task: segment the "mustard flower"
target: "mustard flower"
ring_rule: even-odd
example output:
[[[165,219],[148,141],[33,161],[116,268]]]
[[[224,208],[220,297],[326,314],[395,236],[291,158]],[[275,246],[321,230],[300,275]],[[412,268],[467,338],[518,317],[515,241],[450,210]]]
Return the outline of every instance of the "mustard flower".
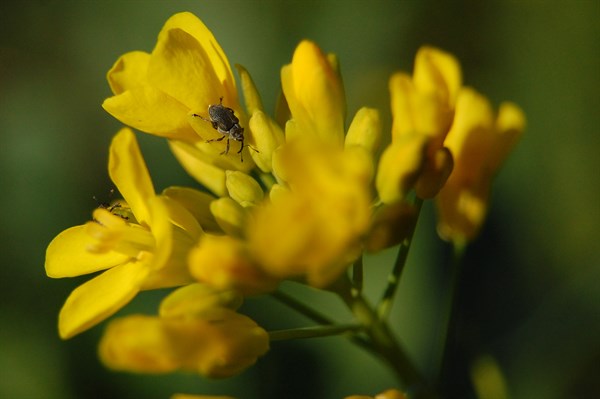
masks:
[[[229,237],[204,236],[190,255],[190,269],[193,276],[200,281],[222,288],[234,288],[247,295],[271,291],[282,278],[305,276],[310,284],[321,287],[332,283],[361,252],[363,236],[369,231],[372,199],[370,186],[374,174],[373,162],[380,140],[381,124],[378,111],[368,108],[359,109],[346,135],[344,131],[345,99],[335,56],[326,56],[313,42],[303,41],[298,45],[290,64],[283,67],[281,74],[283,93],[289,106],[284,128],[265,114],[258,93],[249,75],[243,68],[239,68],[248,109],[252,115],[249,123],[259,150],[253,157],[262,172],[271,172],[276,184],[263,184],[242,171],[227,171],[225,181],[226,195],[212,202],[210,208],[218,224]]]
[[[361,252],[361,239],[370,226],[371,204],[369,185],[372,167],[364,152],[346,151],[319,141],[297,139],[280,148],[276,154],[277,164],[276,171],[285,177],[288,188],[278,195],[278,199],[256,209],[246,231],[251,254],[268,273],[279,278],[306,276],[311,285],[322,287],[332,283]]]
[[[233,311],[240,304],[227,294],[197,284],[175,291],[161,303],[161,317],[134,315],[114,320],[107,327],[100,343],[99,350],[100,358],[108,367],[119,370],[148,373],[167,373],[179,370],[194,372],[213,378],[229,377],[239,373],[256,362],[257,358],[265,353],[269,347],[269,339],[267,333],[249,318]]]
[[[208,118],[207,110],[210,105],[219,104],[221,97],[224,106],[230,108],[240,120],[240,125],[246,129],[245,134],[250,137],[247,118],[239,103],[236,85],[228,59],[209,29],[195,16],[187,11],[173,15],[165,24],[158,36],[157,44],[151,53],[136,51],[127,53],[120,57],[108,73],[107,78],[114,95],[104,101],[103,106],[105,110],[125,124],[144,132],[168,138],[172,150],[186,170],[203,185],[219,195],[225,194],[225,169],[249,171],[254,166],[251,157],[246,156],[243,163],[236,149],[221,155],[225,149],[227,140],[206,142],[223,137],[211,124],[194,114]]]
[[[438,231],[442,238],[461,244],[474,238],[483,224],[487,212],[492,180],[506,158],[519,139],[525,127],[525,116],[518,106],[509,102],[502,103],[496,116],[488,100],[472,89],[464,88],[460,92],[457,102],[454,123],[443,144],[451,151],[455,162],[454,169],[445,185],[440,192],[436,202],[439,216]]]
[[[328,59],[313,42],[304,40],[297,47],[294,53],[291,64],[284,66],[281,71],[281,79],[283,91],[292,116],[293,124],[286,125],[286,137],[301,135],[311,135],[317,137],[322,141],[342,145],[344,137],[345,99],[343,88],[340,77],[335,69],[337,64],[331,55]]]
[[[447,179],[453,164],[451,155],[442,145],[452,123],[457,94],[462,84],[460,64],[452,55],[432,47],[424,46],[417,53],[412,77],[402,72],[395,73],[390,79],[389,85],[391,97],[391,107],[393,119],[392,130],[392,142],[382,155],[379,165],[380,175],[377,176],[377,187],[381,200],[385,203],[391,203],[402,200],[413,187],[419,197],[425,199],[434,197]]]
[[[104,270],[104,272],[75,289],[68,298],[59,315],[59,333],[63,339],[69,338],[95,325],[114,313],[126,304],[141,290],[180,285],[190,282],[191,278],[187,270],[184,255],[198,238],[202,231],[196,220],[180,205],[166,197],[156,196],[146,167],[133,133],[125,127],[115,136],[110,147],[109,166],[110,177],[126,201],[108,208],[97,208],[93,214],[94,220],[82,225],[69,228],[58,235],[48,246],[45,266],[47,275],[53,278],[78,276]],[[118,209],[122,215],[116,214]]]
[[[269,275],[258,265],[252,259],[249,255],[247,247],[243,241],[229,236],[207,235],[201,238],[197,246],[191,250],[189,258],[189,266],[191,275],[198,280],[220,289],[232,289],[245,295],[255,295],[273,291],[280,281]]]
[[[406,399],[407,397],[405,394],[395,389],[390,389],[374,396],[360,395],[354,395],[348,396],[344,399]]]

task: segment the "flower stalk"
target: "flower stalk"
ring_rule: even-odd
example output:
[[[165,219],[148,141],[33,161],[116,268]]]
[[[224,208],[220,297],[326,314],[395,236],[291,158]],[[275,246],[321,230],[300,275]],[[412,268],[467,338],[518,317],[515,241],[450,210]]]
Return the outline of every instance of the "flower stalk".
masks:
[[[349,308],[362,326],[368,336],[376,355],[384,359],[390,367],[395,373],[400,383],[415,393],[415,398],[430,398],[432,394],[429,391],[427,382],[416,368],[391,331],[387,322],[379,318],[376,312],[361,294],[353,294],[351,286],[347,279],[343,278],[335,284],[335,290],[339,296]]]
[[[388,277],[388,284],[377,306],[377,312],[378,318],[382,320],[387,318],[392,307],[394,296],[399,285],[401,275],[405,267],[412,241],[413,236],[416,229],[416,222],[422,208],[423,200],[418,197],[415,198],[416,216],[415,223],[408,236],[401,244],[392,270]]]
[[[339,324],[341,325],[318,326],[293,329],[277,330],[269,332],[269,337],[271,341],[298,339],[324,337],[347,334],[350,333],[355,333],[361,331],[364,327],[359,324]]]

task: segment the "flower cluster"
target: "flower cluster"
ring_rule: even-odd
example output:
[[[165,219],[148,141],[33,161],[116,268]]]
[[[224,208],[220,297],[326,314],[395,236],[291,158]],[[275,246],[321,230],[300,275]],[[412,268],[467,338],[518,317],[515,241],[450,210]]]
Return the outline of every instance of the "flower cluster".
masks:
[[[359,264],[363,252],[375,252],[410,240],[423,199],[435,199],[439,213],[438,230],[441,236],[459,246],[473,239],[484,222],[492,179],[524,129],[524,115],[515,104],[503,103],[496,115],[488,101],[474,90],[463,86],[460,65],[452,55],[432,47],[422,47],[417,54],[412,75],[398,71],[389,82],[393,123],[387,138],[378,109],[361,107],[346,126],[346,101],[337,58],[306,39],[297,46],[290,63],[281,69],[282,96],[274,116],[267,114],[249,73],[239,65],[240,93],[227,57],[208,28],[191,13],[179,13],[167,20],[151,53],[136,51],[122,55],[108,72],[108,81],[114,95],[104,101],[103,108],[126,126],[114,136],[109,153],[109,175],[124,199],[100,206],[87,223],[64,230],[47,246],[46,271],[49,277],[71,277],[102,271],[72,292],[59,314],[59,334],[64,340],[89,329],[117,312],[142,290],[180,286],[163,300],[155,316],[133,315],[115,319],[107,327],[99,347],[101,360],[111,368],[136,372],[163,373],[185,370],[212,377],[226,377],[239,373],[268,351],[271,335],[237,310],[244,297],[275,292],[281,281],[290,280],[322,289],[343,290],[349,266]],[[168,187],[157,195],[131,128],[167,139],[175,158],[202,187]],[[370,317],[357,317],[370,338],[377,339],[385,330],[369,325]],[[398,391],[390,392],[380,397],[404,397]]]

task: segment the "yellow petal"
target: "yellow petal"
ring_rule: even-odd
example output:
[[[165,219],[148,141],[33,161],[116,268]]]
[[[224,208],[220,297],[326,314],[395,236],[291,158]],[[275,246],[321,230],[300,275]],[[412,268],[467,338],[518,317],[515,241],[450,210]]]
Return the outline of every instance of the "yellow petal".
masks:
[[[462,164],[468,164],[473,173],[480,171],[485,162],[493,138],[491,134],[494,122],[493,111],[490,103],[486,98],[471,88],[463,88],[460,93],[457,102],[456,113],[452,127],[443,144],[450,149],[458,168]]]
[[[441,147],[441,141],[447,132],[450,124],[453,113],[447,104],[442,103],[438,97],[434,95],[420,91],[409,76],[403,73],[396,73],[390,77],[389,85],[391,100],[391,109],[393,118],[392,133],[392,141],[399,139],[402,135],[408,135],[417,133],[425,135],[431,138],[439,138]]]
[[[271,188],[270,192],[269,193],[269,197],[270,201],[274,203],[287,200],[286,199],[289,194],[289,189],[279,184],[274,184]]]
[[[275,153],[278,165],[276,171],[281,171],[290,187],[290,191],[279,192],[277,200],[256,208],[248,222],[247,235],[251,254],[270,275],[285,278],[305,274],[310,284],[322,287],[336,279],[348,265],[345,261],[348,254],[355,254],[360,240],[368,229],[370,220],[370,200],[369,181],[372,169],[370,157],[362,147],[353,147],[345,151],[336,145],[327,144],[320,140],[300,139],[287,143]]]
[[[98,254],[87,252],[87,246],[94,244],[95,240],[87,234],[85,225],[72,227],[62,232],[54,238],[47,248],[45,269],[48,276],[54,278],[79,276],[101,270],[107,269],[124,263],[128,258],[127,256],[113,251]]]
[[[223,169],[213,165],[205,159],[199,151],[190,145],[180,141],[169,141],[169,145],[172,151],[188,174],[189,174],[205,187],[218,196],[223,196],[227,194],[225,182],[225,172]]]
[[[437,229],[439,236],[446,241],[451,241],[457,245],[462,245],[476,237],[485,219],[487,212],[490,186],[488,181],[484,181],[477,187],[466,187],[454,180],[449,180],[438,195],[436,203],[439,215]]]
[[[243,297],[235,291],[231,290],[221,290],[207,284],[195,283],[178,289],[174,291],[162,300],[159,309],[159,315],[162,317],[200,317],[215,308],[223,307],[235,310],[239,308],[243,301]]]
[[[251,151],[250,153],[256,164],[263,172],[270,172],[272,169],[272,160],[273,152],[285,141],[284,134],[281,128],[275,121],[270,118],[262,111],[257,111],[252,114],[249,123],[250,128],[253,134],[254,142],[257,151]]]
[[[106,111],[124,124],[144,132],[172,139],[178,139],[193,142],[199,139],[196,133],[190,126],[188,120],[188,109],[176,100],[158,89],[147,85],[135,87],[107,99],[103,102],[102,106]]]
[[[236,237],[241,237],[246,220],[248,216],[248,212],[239,204],[231,198],[225,197],[213,201],[210,206],[211,211],[222,230],[229,235]]]
[[[156,240],[156,245],[149,265],[151,272],[143,282],[141,289],[147,290],[178,286],[190,283],[192,279],[187,268],[187,255],[190,249],[202,232],[196,221],[183,207],[167,197],[153,197],[148,204],[151,211],[151,220],[152,234]]]
[[[189,237],[195,240],[203,234],[202,228],[198,221],[183,205],[167,196],[161,196],[162,201],[167,209],[170,222],[183,230],[187,233]]]
[[[497,116],[495,129],[497,137],[496,144],[487,161],[490,170],[497,171],[521,137],[525,128],[526,120],[524,113],[515,103],[506,102],[501,104]]]
[[[455,104],[458,93],[462,85],[462,77],[460,64],[455,57],[451,54],[429,46],[424,46],[419,49],[415,58],[415,63],[413,77],[414,82],[419,91],[436,95],[442,104],[448,104],[449,108],[453,108]]]
[[[483,96],[470,88],[462,88],[458,97],[454,123],[444,143],[451,151],[455,161],[455,166],[447,182],[438,195],[437,205],[439,214],[438,232],[443,239],[452,241],[457,245],[461,245],[475,237],[483,224],[488,208],[488,203],[493,177],[522,132],[525,122],[523,113],[518,107],[508,104],[502,108],[495,122],[490,102]]]
[[[116,95],[120,94],[127,90],[147,84],[147,71],[150,58],[150,54],[140,51],[132,51],[121,56],[107,73],[107,79],[113,93]]]
[[[130,301],[139,291],[140,284],[148,273],[148,269],[142,264],[138,262],[131,262],[123,265],[114,267],[78,287],[71,293],[59,314],[59,333],[62,339],[67,339],[86,330],[99,323],[117,311]]]
[[[231,97],[236,93],[235,82],[229,62],[224,52],[210,30],[193,14],[189,12],[182,12],[174,15],[167,20],[159,35],[159,40],[172,29],[180,29],[192,36],[198,41],[199,45],[203,48],[207,55],[218,79],[223,85],[227,94],[227,98]]]
[[[258,111],[264,111],[261,99],[253,80],[248,72],[242,65],[236,64],[236,67],[240,76],[241,83],[241,87],[244,97],[246,108],[249,114],[251,115]]]
[[[166,31],[164,29],[159,36],[159,40],[152,54],[148,71],[148,80],[152,85],[180,102],[190,110],[206,110],[208,105],[218,103],[220,97],[224,97],[224,103],[239,112],[240,108],[237,102],[237,97],[231,98],[230,93],[226,93],[222,84],[206,51],[192,35],[178,28],[173,28]]]
[[[226,171],[226,186],[228,190],[229,196],[243,206],[244,204],[255,205],[262,201],[264,194],[260,186],[257,181],[245,173],[237,171]]]
[[[173,351],[178,354],[183,370],[188,371],[194,371],[202,375],[214,378],[230,377],[239,373],[256,362],[257,358],[267,352],[269,348],[269,335],[251,319],[228,309],[221,309],[210,317],[205,319],[163,319],[163,323],[166,333],[169,337],[173,346]]]
[[[426,137],[418,134],[404,136],[393,143],[386,148],[381,156],[376,177],[376,186],[380,200],[384,203],[393,203],[403,199],[410,190],[412,189],[424,162],[424,152],[426,141]]]
[[[348,130],[345,140],[345,147],[347,148],[354,145],[362,146],[374,155],[378,151],[381,140],[381,118],[378,110],[372,108],[362,107],[356,114]]]
[[[345,100],[342,85],[338,75],[331,65],[328,59],[314,42],[304,40],[297,47],[294,53],[291,64],[283,67],[281,73],[282,87],[293,117],[299,125],[299,129],[305,135],[315,136],[327,142],[342,145],[344,137]]]
[[[417,196],[422,199],[429,199],[434,197],[444,185],[451,173],[453,168],[453,160],[451,152],[446,147],[442,147],[435,152],[431,157],[427,159],[416,184],[415,189]]]
[[[389,389],[377,395],[376,395],[374,399],[407,399],[407,395],[396,389]]]
[[[189,259],[189,268],[192,275],[199,281],[210,285],[221,290],[235,290],[243,294],[244,296],[262,294],[272,291],[276,288],[278,280],[267,275],[253,263],[243,242],[228,236],[217,236],[207,235],[202,237],[198,245],[191,251]]]
[[[109,157],[109,173],[112,180],[129,205],[137,220],[141,224],[147,224],[149,219],[149,210],[147,204],[150,198],[155,196],[154,188],[134,134],[129,128],[123,128],[116,134],[111,143]]]
[[[173,352],[171,342],[165,331],[162,320],[158,318],[140,315],[132,315],[127,317],[114,320],[107,327],[100,342],[98,351],[101,361],[108,367],[115,370],[140,372],[145,373],[164,373],[176,371],[180,366],[180,358]]]
[[[199,223],[203,230],[209,232],[220,232],[221,230],[210,210],[210,203],[216,199],[213,195],[187,187],[177,187],[173,186],[166,189],[161,194],[176,201],[188,210]]]
[[[190,223],[181,221],[181,217],[189,217],[183,209],[184,214],[174,215],[170,212],[174,209],[168,205],[173,201],[165,197],[153,197],[149,203],[151,214],[151,221],[152,233],[156,240],[156,245],[152,259],[149,265],[152,271],[143,282],[142,289],[146,290],[176,286],[190,283],[192,279],[186,266],[187,254],[194,243],[194,237],[184,233],[175,225],[171,224],[171,219],[175,219],[179,223],[186,225]]]

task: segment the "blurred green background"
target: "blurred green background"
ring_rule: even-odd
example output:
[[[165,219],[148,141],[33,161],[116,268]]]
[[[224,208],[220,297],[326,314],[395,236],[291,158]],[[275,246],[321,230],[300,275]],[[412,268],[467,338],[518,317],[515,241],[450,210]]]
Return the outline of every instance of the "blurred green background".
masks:
[[[474,398],[469,376],[472,363],[485,354],[493,357],[503,372],[512,398],[600,398],[600,235],[599,132],[600,122],[600,2],[596,0],[563,2],[401,1],[5,1],[0,4],[0,208],[0,398],[166,398],[173,392],[227,394],[245,398],[336,398],[359,393],[372,395],[395,385],[393,377],[379,362],[340,338],[274,344],[271,352],[241,376],[226,381],[209,381],[193,375],[143,376],[113,373],[102,368],[95,355],[101,327],[62,343],[55,330],[58,311],[71,290],[86,279],[51,280],[43,274],[45,246],[63,229],[86,221],[97,203],[92,197],[104,198],[112,187],[106,172],[108,144],[121,125],[99,107],[110,92],[104,76],[118,56],[130,50],[151,50],[162,25],[174,12],[189,10],[199,16],[214,33],[232,62],[244,65],[254,77],[268,109],[272,109],[279,89],[279,68],[290,60],[295,45],[305,37],[316,41],[325,51],[337,53],[341,62],[350,116],[363,104],[388,112],[387,78],[396,69],[411,71],[415,51],[423,44],[433,44],[454,53],[462,63],[466,83],[486,94],[494,104],[510,99],[523,107],[529,119],[526,134],[496,181],[490,217],[480,238],[468,249],[457,301],[456,338],[449,353],[451,365],[443,383],[449,398]],[[433,209],[425,207],[394,311],[394,328],[423,372],[434,377],[439,351],[441,297],[447,284],[449,248],[435,237]],[[172,158],[163,140],[138,134],[157,190],[172,185],[194,185]],[[243,310],[270,329],[310,324],[269,298],[249,300]],[[389,251],[367,261],[367,290],[372,295],[379,290],[394,253]],[[153,312],[162,293],[147,293],[134,301],[126,312]],[[316,297],[328,311],[347,317],[338,303],[326,295]]]

